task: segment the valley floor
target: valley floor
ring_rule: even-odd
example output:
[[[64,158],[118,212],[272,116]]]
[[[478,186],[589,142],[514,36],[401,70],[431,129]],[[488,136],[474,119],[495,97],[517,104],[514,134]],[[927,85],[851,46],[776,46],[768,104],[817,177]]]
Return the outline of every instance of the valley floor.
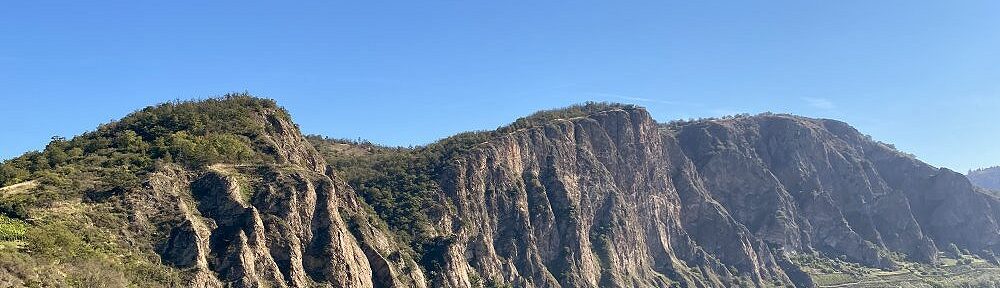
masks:
[[[866,267],[833,259],[805,256],[796,257],[795,260],[819,287],[825,288],[872,287],[1000,287],[1000,267],[991,264],[981,259],[964,254],[960,259],[941,257],[941,263],[933,265],[909,262],[903,262],[901,269],[894,271],[889,271]]]

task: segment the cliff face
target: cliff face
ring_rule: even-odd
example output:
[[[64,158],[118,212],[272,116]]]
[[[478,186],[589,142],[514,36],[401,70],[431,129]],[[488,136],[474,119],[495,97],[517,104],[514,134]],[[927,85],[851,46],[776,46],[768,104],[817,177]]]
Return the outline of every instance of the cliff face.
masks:
[[[788,282],[787,278],[776,265],[769,252],[719,206],[705,201],[707,196],[692,174],[670,176],[686,172],[684,159],[670,159],[667,146],[656,125],[643,109],[609,111],[578,118],[554,121],[547,125],[520,130],[479,146],[474,152],[457,160],[443,179],[444,191],[456,208],[454,214],[442,219],[456,237],[455,244],[449,247],[449,255],[462,256],[449,258],[452,271],[475,271],[471,273],[448,273],[439,282],[460,287],[469,286],[465,274],[477,274],[484,279],[512,283],[520,287],[559,287],[667,286],[676,282],[701,286],[727,286],[744,281],[755,283]],[[686,227],[689,222],[695,232],[716,233],[729,236],[708,246],[699,246]],[[686,198],[679,195],[676,182],[681,182]]]
[[[757,116],[669,126],[664,129],[664,136],[677,138],[680,150],[691,159],[708,192],[756,236],[773,249],[804,252],[817,251],[829,257],[846,256],[850,261],[892,270],[896,265],[887,255],[893,252],[902,253],[911,261],[935,262],[939,248],[952,243],[992,261],[1000,235],[997,199],[976,191],[962,175],[946,169],[937,169],[870,139],[842,122],[787,116]]]
[[[524,287],[604,287],[685,285],[690,286],[769,286],[792,282],[804,286],[812,285],[789,261],[786,254],[817,252],[831,258],[845,257],[848,261],[890,270],[898,267],[889,254],[898,253],[913,261],[929,263],[937,261],[938,248],[952,243],[990,260],[996,251],[1000,233],[997,223],[998,200],[978,192],[958,173],[932,167],[869,139],[842,122],[787,116],[758,116],[658,126],[643,109],[616,109],[575,118],[554,120],[544,125],[518,130],[478,146],[468,155],[459,158],[442,178],[444,192],[455,206],[454,213],[439,220],[447,234],[455,235],[455,243],[448,247],[446,273],[434,281],[444,286],[467,287],[467,274]]]
[[[731,287],[814,286],[810,279],[790,258],[800,254],[842,259],[872,267],[894,270],[901,255],[911,261],[934,263],[940,249],[951,244],[993,262],[1000,247],[1000,200],[977,190],[960,174],[930,166],[872,140],[842,122],[789,116],[767,115],[658,125],[642,107],[611,106],[592,111],[515,122],[514,126],[483,134],[472,144],[429,151],[441,158],[415,170],[399,169],[386,175],[389,162],[372,164],[362,174],[426,179],[435,185],[401,185],[415,191],[393,191],[390,186],[348,182],[340,171],[321,156],[310,142],[280,109],[255,110],[239,122],[260,129],[242,133],[259,158],[195,168],[159,159],[163,163],[141,177],[141,186],[105,190],[88,187],[82,197],[30,208],[27,214],[47,217],[68,211],[102,211],[106,208],[124,215],[121,226],[103,225],[113,242],[152,254],[151,259],[179,277],[179,285],[202,287],[498,287]],[[423,213],[420,221],[389,221],[391,217],[410,217],[379,210],[399,203],[375,203],[386,199],[435,202],[407,213]],[[19,270],[0,256],[0,282],[20,287],[32,283]],[[349,157],[380,152],[338,143]],[[352,185],[365,193],[404,194],[411,198],[381,198],[356,192]],[[0,201],[19,193],[15,186],[4,188]],[[31,228],[50,221],[25,216]],[[45,181],[34,181],[16,187],[45,187]],[[414,223],[428,227],[398,227],[386,223]],[[89,212],[82,219],[102,219]],[[405,234],[409,231],[431,231],[418,235]],[[434,236],[429,243],[414,238]]]
[[[424,287],[425,281],[415,261],[400,252],[401,247],[379,223],[369,221],[368,212],[351,189],[330,170],[293,124],[279,117],[266,114],[257,116],[266,129],[264,137],[265,149],[276,156],[277,163],[258,165],[213,165],[202,171],[191,171],[175,167],[152,174],[144,189],[130,193],[126,202],[134,213],[133,231],[147,231],[151,247],[160,254],[163,261],[184,271],[187,284],[192,286],[275,287],[302,287],[318,285],[331,285],[335,287]]]

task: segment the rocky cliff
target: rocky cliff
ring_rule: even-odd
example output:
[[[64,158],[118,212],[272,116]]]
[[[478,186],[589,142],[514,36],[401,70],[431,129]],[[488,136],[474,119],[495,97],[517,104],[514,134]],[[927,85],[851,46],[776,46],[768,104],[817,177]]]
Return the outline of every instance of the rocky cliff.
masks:
[[[15,285],[108,282],[112,279],[75,276],[70,266],[92,265],[79,255],[134,261],[102,260],[122,284],[149,286],[250,287],[740,287],[813,286],[812,278],[792,259],[797,255],[837,258],[876,269],[895,270],[904,261],[936,263],[941,249],[953,246],[993,262],[1000,247],[1000,200],[977,191],[963,175],[924,164],[837,121],[772,114],[659,124],[642,108],[624,105],[591,105],[541,113],[496,131],[475,133],[410,150],[305,138],[282,109],[266,104],[237,114],[249,130],[229,134],[211,126],[174,125],[172,129],[150,129],[184,121],[166,116],[186,110],[170,105],[136,115],[58,147],[81,153],[40,172],[24,167],[33,175],[58,175],[82,160],[97,161],[87,153],[129,159],[151,154],[145,170],[131,170],[139,182],[117,181],[121,173],[98,170],[87,185],[74,185],[54,199],[22,198],[54,186],[45,177],[4,189],[0,212],[28,223],[28,237],[13,239],[16,258],[0,258],[0,283]],[[93,252],[64,255],[64,249],[51,250],[30,236],[51,228],[67,212],[86,228],[113,236],[107,239],[83,237],[76,242]],[[35,157],[27,155],[0,167],[14,172]],[[105,134],[117,137],[106,145],[91,138]],[[30,180],[31,176],[10,172],[7,179]],[[16,259],[40,259],[26,269]],[[244,105],[244,97],[221,103]],[[136,276],[158,270],[158,278]],[[69,276],[47,279],[46,273]]]
[[[131,193],[128,202],[135,215],[137,226],[152,226],[160,228],[151,238],[154,249],[171,265],[188,271],[191,286],[274,287],[302,287],[318,285],[330,285],[336,287],[425,287],[425,281],[415,261],[400,252],[400,246],[385,229],[368,220],[369,215],[354,193],[324,162],[291,122],[265,113],[258,119],[265,127],[265,150],[277,155],[275,163],[256,165],[217,164],[195,172],[167,168],[151,175],[145,188]]]
[[[844,255],[854,261],[872,266],[890,268],[894,266],[886,252],[899,252],[916,261],[935,262],[937,248],[954,242],[977,253],[996,252],[998,247],[997,201],[975,190],[962,175],[946,169],[937,169],[866,137],[842,122],[787,116],[759,116],[668,126],[664,133],[677,138],[684,153],[690,157],[711,194],[757,236],[771,246],[798,251],[817,250],[831,256]]]
[[[442,178],[445,193],[457,209],[442,220],[456,238],[452,254],[451,271],[474,271],[483,277],[526,287],[614,287],[637,286],[765,286],[790,284],[790,275],[801,274],[789,264],[788,253],[814,253],[885,269],[895,269],[894,253],[913,261],[936,262],[938,247],[952,243],[991,259],[1000,238],[998,201],[974,190],[961,175],[946,169],[937,169],[872,140],[842,122],[781,115],[767,115],[658,126],[642,108],[627,108],[602,111],[579,117],[559,119],[499,136],[459,158]],[[463,287],[465,273],[457,273],[439,281]],[[796,284],[811,285],[805,278]]]
[[[769,250],[719,205],[711,200],[687,160],[671,150],[672,139],[661,135],[660,129],[643,109],[615,109],[575,118],[554,120],[546,124],[515,131],[478,146],[469,154],[458,157],[443,178],[443,191],[456,209],[440,221],[457,224],[446,227],[456,242],[449,247],[448,270],[470,273],[446,273],[439,282],[458,287],[469,286],[465,274],[478,274],[482,278],[523,287],[602,287],[667,286],[677,284],[718,287],[752,283],[757,284],[787,283],[788,279],[775,262]]]

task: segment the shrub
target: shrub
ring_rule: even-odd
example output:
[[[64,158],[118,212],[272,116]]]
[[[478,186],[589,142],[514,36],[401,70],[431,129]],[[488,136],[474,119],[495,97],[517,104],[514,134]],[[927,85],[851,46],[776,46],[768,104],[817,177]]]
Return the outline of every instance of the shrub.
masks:
[[[5,186],[15,184],[19,182],[28,177],[30,173],[27,169],[22,168],[15,165],[14,164],[0,163],[0,186]]]
[[[21,200],[9,199],[2,199],[0,202],[0,216],[23,220],[28,218],[28,214],[25,203]]]
[[[17,241],[24,240],[25,234],[27,230],[27,225],[23,220],[15,219],[0,215],[0,241]]]

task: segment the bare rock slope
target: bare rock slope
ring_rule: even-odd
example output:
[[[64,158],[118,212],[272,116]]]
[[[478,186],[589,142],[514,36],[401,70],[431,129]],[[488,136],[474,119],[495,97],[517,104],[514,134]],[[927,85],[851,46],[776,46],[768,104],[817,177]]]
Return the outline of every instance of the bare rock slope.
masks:
[[[642,108],[616,108],[579,117],[554,120],[495,138],[461,157],[443,178],[444,192],[457,209],[441,222],[459,224],[444,228],[457,238],[451,252],[451,271],[473,271],[483,277],[527,287],[724,286],[812,285],[788,262],[787,253],[819,253],[878,268],[895,269],[896,263],[888,255],[899,252],[914,261],[935,262],[938,248],[951,243],[990,258],[1000,245],[1000,202],[975,190],[961,175],[946,169],[936,169],[868,138],[842,122],[780,115],[767,115],[664,125],[657,125]],[[452,273],[437,282],[465,287],[465,273]]]

